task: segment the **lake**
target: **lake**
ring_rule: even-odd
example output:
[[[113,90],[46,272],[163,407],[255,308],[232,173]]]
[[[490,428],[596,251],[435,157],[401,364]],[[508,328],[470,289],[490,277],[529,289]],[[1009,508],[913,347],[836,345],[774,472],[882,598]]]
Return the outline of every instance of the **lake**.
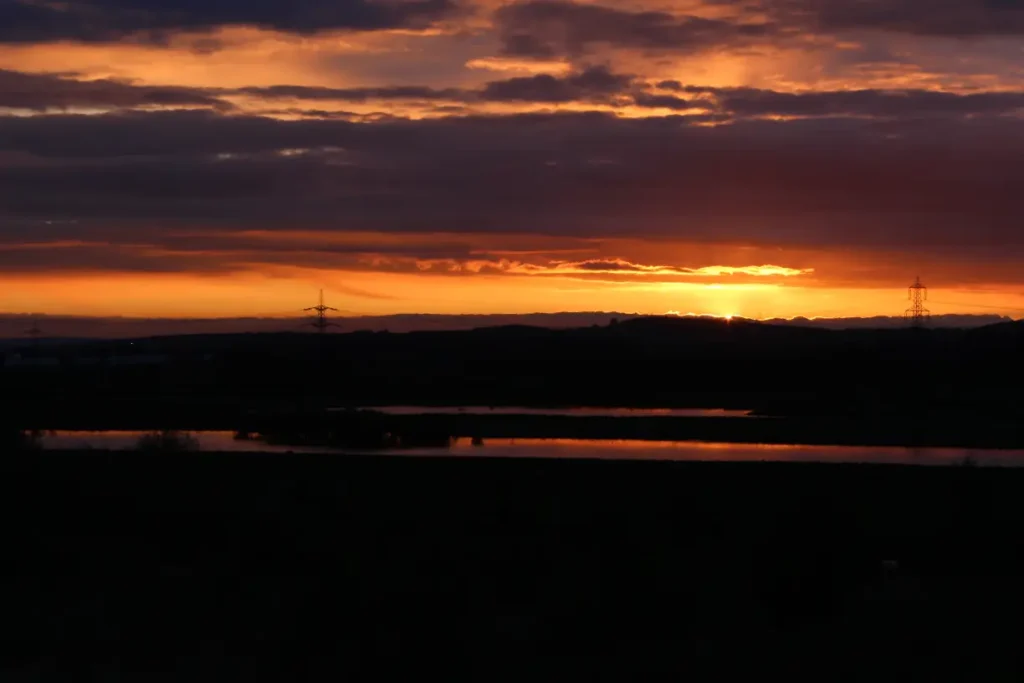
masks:
[[[389,414],[400,415],[434,414],[505,415],[573,416],[586,417],[752,417],[749,410],[721,409],[638,408],[592,407],[552,408],[465,406],[444,406],[440,407],[418,406],[393,406],[369,407],[360,408]],[[345,408],[328,409],[335,412],[346,410]]]
[[[646,460],[758,462],[763,461],[796,462],[875,463],[945,466],[958,464],[969,458],[978,465],[1012,467],[1024,466],[1024,451],[950,448],[919,448],[835,446],[773,445],[671,441],[556,439],[490,439],[480,446],[475,446],[467,439],[460,439],[451,448],[428,448],[391,451],[386,453],[413,457],[446,456],[475,457]],[[133,448],[142,432],[109,431],[105,432],[51,432],[42,438],[43,449],[74,449],[87,448],[120,450]],[[203,451],[233,452],[350,454],[360,452],[326,448],[270,445],[258,440],[236,441],[232,432],[194,432]]]

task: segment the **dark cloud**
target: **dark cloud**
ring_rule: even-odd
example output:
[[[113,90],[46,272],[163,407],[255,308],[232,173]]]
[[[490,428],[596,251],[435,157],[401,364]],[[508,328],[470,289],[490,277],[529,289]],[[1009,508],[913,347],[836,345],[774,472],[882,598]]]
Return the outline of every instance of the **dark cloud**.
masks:
[[[283,109],[261,109],[259,113],[263,116],[274,117],[293,117],[349,121],[371,120],[378,117],[373,114],[362,114],[349,111],[345,111],[299,108],[294,107]]]
[[[208,107],[219,110],[233,109],[226,97],[245,95],[268,101],[283,99],[350,102],[399,101],[436,103],[435,114],[468,114],[467,106],[487,102],[580,103],[626,104],[679,111],[706,109],[711,121],[725,117],[788,116],[813,116],[928,117],[1011,114],[1024,108],[1024,92],[981,92],[964,94],[921,90],[869,90],[782,92],[750,88],[715,88],[686,86],[677,81],[661,81],[651,88],[631,75],[612,72],[606,66],[595,66],[562,76],[540,75],[491,81],[478,90],[408,86],[337,88],[281,85],[235,89],[210,89],[143,85],[111,80],[77,80],[73,75],[20,73],[0,69],[0,107],[45,111],[51,109],[88,108],[126,109],[153,107]],[[388,119],[390,115],[293,108],[265,112],[354,122]]]
[[[0,42],[34,42],[60,40],[100,42],[134,39],[154,43],[164,43],[172,33],[179,31],[202,31],[224,26],[243,25],[301,33],[311,33],[328,29],[368,31],[387,29],[425,27],[458,11],[456,0],[198,0],[52,0],[1,0],[0,5]]]
[[[311,121],[297,127],[283,121],[259,117],[226,117],[199,110],[148,113],[122,112],[99,116],[55,115],[40,117],[16,117],[0,118],[0,149],[11,151],[27,151],[42,157],[87,157],[113,159],[134,156],[243,153],[292,148],[320,147],[330,144],[324,141],[346,142],[356,129],[346,121]]]
[[[56,271],[63,272],[138,272],[161,273],[188,272],[221,272],[230,268],[231,263],[225,260],[223,255],[195,253],[175,254],[149,251],[119,244],[86,244],[62,247],[44,243],[15,249],[0,249],[0,269],[7,274]]]
[[[253,95],[263,98],[288,98],[306,100],[327,100],[361,102],[373,100],[448,100],[461,101],[472,97],[471,93],[464,90],[454,88],[440,89],[417,86],[405,86],[370,88],[335,88],[280,85],[267,87],[246,87],[231,92],[237,94]]]
[[[663,11],[633,11],[616,8],[613,3],[599,5],[561,0],[536,0],[503,6],[494,14],[506,53],[537,58],[584,53],[599,44],[687,52],[722,46],[740,46],[784,39],[802,32],[827,33],[867,29],[940,36],[1020,35],[1024,30],[1024,8],[1018,0],[768,0],[714,0],[744,10],[732,18],[712,19]],[[402,28],[423,28],[464,13],[473,3],[462,0],[289,0],[175,0],[0,0],[0,42],[36,42],[62,40],[97,42],[133,40],[162,45],[180,31],[208,31],[219,27],[245,25],[305,34],[332,29],[368,31]],[[219,49],[217,41],[200,39],[192,48],[200,52]]]
[[[346,243],[332,243],[328,240],[289,239],[286,233],[277,238],[257,237],[244,232],[177,235],[173,232],[156,232],[142,238],[128,234],[89,241],[43,240],[25,244],[0,240],[0,268],[5,274],[49,272],[221,273],[270,266],[470,277],[481,275],[520,277],[566,276],[594,281],[623,282],[632,281],[689,282],[710,276],[725,276],[734,282],[753,282],[760,277],[755,266],[699,268],[635,263],[619,258],[602,258],[568,262],[543,253],[510,256],[452,241],[434,242],[427,236],[388,242],[387,235],[376,234]],[[808,274],[775,266],[774,275],[795,276]]]
[[[118,81],[106,80],[81,81],[59,75],[29,74],[0,69],[0,107],[41,111],[50,109],[89,108],[129,108],[153,106],[186,106],[199,107],[206,106],[222,109],[232,108],[228,103],[200,89],[176,87],[141,86]]]
[[[560,77],[544,74],[527,77],[522,77],[488,83],[481,92],[482,99],[493,101],[521,101],[561,103],[575,101],[604,101],[625,91],[633,83],[633,77],[613,73],[605,67],[592,67],[578,73]]]
[[[646,270],[642,266],[619,260],[589,260],[570,264],[573,268],[585,271],[607,272],[611,271],[640,273]]]
[[[748,88],[686,88],[690,93],[712,95],[721,109],[739,116],[783,115],[788,116],[857,116],[892,117],[1008,114],[1024,108],[1024,92],[991,92],[960,94],[947,92],[916,90],[900,90],[890,91],[868,90],[829,91],[790,93]]]
[[[275,249],[272,245],[219,238],[215,233],[198,240],[194,237],[188,240],[160,237],[143,243],[129,237],[122,243],[89,243],[65,245],[42,242],[15,248],[0,248],[0,269],[7,274],[49,271],[72,272],[106,271],[152,273],[175,272],[215,273],[244,269],[257,264],[291,266],[322,269],[381,270],[372,260],[381,255],[389,263],[406,263],[406,267],[389,269],[402,272],[422,272],[423,268],[417,266],[421,259],[460,263],[470,259],[467,251],[442,245],[416,244],[405,246],[364,244],[344,249],[319,248],[299,249],[292,247]]]
[[[614,73],[604,66],[595,66],[562,76],[541,75],[493,81],[476,90],[453,88],[440,89],[418,86],[338,88],[283,85],[232,89],[168,87],[147,86],[112,80],[79,80],[72,75],[32,74],[0,70],[0,106],[41,111],[49,109],[88,108],[129,109],[148,107],[210,107],[226,111],[234,107],[224,98],[242,95],[269,101],[284,99],[315,102],[330,101],[360,103],[380,101],[437,102],[461,106],[484,102],[535,102],[540,103],[609,102],[638,88],[633,76]],[[282,114],[358,120],[369,115],[293,108],[289,110],[273,110]],[[682,109],[667,98],[659,102],[654,95],[636,98],[639,106],[664,106]],[[436,113],[447,113],[440,107]]]
[[[815,31],[832,32],[851,30],[871,29],[913,34],[948,36],[1013,35],[1024,33],[1024,4],[1016,0],[754,0],[752,6],[762,10],[779,23]]]
[[[778,28],[770,23],[711,19],[653,11],[629,11],[601,5],[579,4],[563,0],[536,0],[504,6],[496,12],[496,21],[506,54],[544,58],[559,54],[579,55],[590,51],[594,46],[602,44],[622,47],[692,52],[723,44],[742,45],[775,33]]]
[[[374,88],[336,88],[292,86],[250,87],[228,92],[267,98],[286,98],[306,100],[328,100],[362,102],[378,100],[439,101],[466,103],[485,101],[515,101],[549,103],[562,103],[576,101],[604,101],[627,90],[634,81],[632,76],[613,73],[605,66],[594,66],[564,76],[540,75],[493,81],[486,84],[479,91],[454,88],[439,89],[416,86],[401,86]]]
[[[678,92],[684,91],[685,87],[681,82],[674,80],[665,80],[657,83],[656,88],[663,90]]]
[[[713,127],[692,125],[687,117],[624,119],[602,114],[547,114],[369,122],[293,121],[181,111],[119,115],[0,117],[0,153],[10,160],[0,167],[0,233],[22,241],[38,239],[34,220],[76,220],[61,231],[68,238],[118,226],[127,230],[188,228],[207,232],[228,229],[372,231],[407,233],[520,233],[573,236],[669,237],[694,241],[742,241],[783,246],[901,246],[914,244],[926,233],[930,246],[991,244],[996,252],[1024,245],[1018,221],[1024,213],[1024,177],[1018,171],[1024,152],[1024,122],[1007,117],[870,120],[846,117],[784,121],[748,121]]]
[[[1018,0],[937,0],[931,3],[920,0],[711,0],[716,4],[731,5],[740,10],[733,16],[713,19],[665,11],[647,11],[616,8],[612,2],[601,5],[563,0],[534,0],[504,6],[496,12],[496,24],[506,54],[535,58],[584,55],[601,46],[687,53],[724,48],[743,48],[761,44],[800,43],[812,36],[833,35],[850,31],[877,30],[910,34],[955,37],[1018,35],[1024,32],[1024,5]]]
[[[665,108],[678,111],[686,110],[706,105],[700,102],[694,103],[693,101],[670,95],[663,95],[648,93],[639,93],[634,96],[634,103],[639,106],[650,108]]]

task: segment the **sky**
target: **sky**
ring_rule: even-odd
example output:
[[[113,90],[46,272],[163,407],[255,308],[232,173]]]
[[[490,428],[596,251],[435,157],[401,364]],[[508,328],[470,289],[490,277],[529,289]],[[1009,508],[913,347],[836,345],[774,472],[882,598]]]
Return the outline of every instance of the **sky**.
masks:
[[[295,316],[323,291],[339,315],[464,314],[590,311],[732,315],[754,318],[900,315],[908,305],[907,288],[918,275],[929,288],[930,311],[1024,316],[1024,3],[1020,0],[615,0],[0,0],[0,313],[174,318]]]

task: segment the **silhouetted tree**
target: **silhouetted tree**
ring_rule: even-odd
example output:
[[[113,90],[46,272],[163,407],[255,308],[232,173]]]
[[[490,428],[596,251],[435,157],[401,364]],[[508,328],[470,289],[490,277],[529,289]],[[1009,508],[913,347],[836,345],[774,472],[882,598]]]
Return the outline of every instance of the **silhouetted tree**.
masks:
[[[41,448],[41,439],[42,433],[37,431],[29,431],[11,428],[0,427],[0,449],[6,452],[16,452],[30,450],[36,450]]]

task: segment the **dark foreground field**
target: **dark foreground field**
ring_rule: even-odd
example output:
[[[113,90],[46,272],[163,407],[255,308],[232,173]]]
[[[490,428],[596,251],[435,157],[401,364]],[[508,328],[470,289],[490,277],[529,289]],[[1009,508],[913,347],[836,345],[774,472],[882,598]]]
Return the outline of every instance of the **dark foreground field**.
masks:
[[[426,680],[438,672],[481,680],[641,680],[653,674],[692,675],[699,680],[784,675],[823,680],[1021,680],[1024,663],[1018,654],[1024,604],[1024,472],[965,467],[942,469],[867,466],[516,461],[207,454],[171,457],[105,453],[44,453],[0,458],[0,501],[5,554],[0,585],[0,679],[7,681],[101,681],[357,680],[401,673],[401,680]]]

